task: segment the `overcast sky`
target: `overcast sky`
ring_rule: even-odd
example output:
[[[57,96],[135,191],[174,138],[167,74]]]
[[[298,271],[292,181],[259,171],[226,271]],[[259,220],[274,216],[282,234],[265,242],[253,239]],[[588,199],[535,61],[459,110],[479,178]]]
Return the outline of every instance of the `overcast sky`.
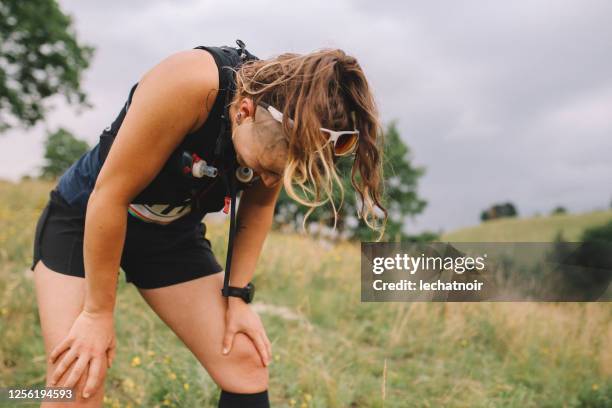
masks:
[[[325,47],[339,47],[358,58],[374,90],[383,121],[396,120],[403,139],[411,147],[415,164],[426,168],[426,174],[420,181],[419,192],[429,203],[425,212],[407,225],[411,231],[450,229],[478,223],[480,211],[490,204],[509,200],[516,204],[521,215],[549,212],[557,204],[576,212],[607,208],[612,200],[612,55],[610,48],[612,1],[548,1],[538,0],[507,2],[467,1],[307,1],[174,1],[152,0],[91,2],[60,0],[60,6],[74,17],[79,38],[97,47],[92,66],[86,73],[84,87],[95,107],[80,114],[57,99],[47,124],[26,132],[19,130],[0,136],[0,177],[14,179],[39,167],[45,128],[66,127],[92,144],[121,108],[130,87],[144,72],[170,53],[200,45],[234,45],[235,38],[243,39],[251,52],[263,59],[286,51],[306,52]]]

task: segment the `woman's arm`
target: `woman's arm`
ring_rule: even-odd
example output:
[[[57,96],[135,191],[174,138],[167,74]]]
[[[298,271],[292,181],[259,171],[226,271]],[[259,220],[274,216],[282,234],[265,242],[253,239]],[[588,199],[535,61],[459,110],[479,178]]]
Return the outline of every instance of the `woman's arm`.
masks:
[[[236,235],[233,248],[230,282],[230,286],[243,287],[251,280],[265,239],[270,230],[273,219],[275,205],[282,186],[280,182],[270,188],[266,187],[260,179],[250,187],[243,191],[238,209]],[[223,343],[223,353],[226,354],[230,352],[235,334],[239,332],[244,332],[251,338],[259,353],[264,365],[268,365],[271,360],[271,344],[259,319],[242,299],[234,297],[228,297],[228,307],[225,333]]]
[[[275,205],[282,187],[282,183],[278,183],[272,187],[266,187],[260,179],[242,193],[237,213],[236,234],[233,249],[230,281],[231,286],[244,287],[251,279],[265,239],[270,231],[273,219]]]
[[[113,315],[119,266],[125,238],[127,219],[127,207],[133,198],[149,184],[160,170],[172,152],[185,136],[204,122],[216,96],[218,85],[218,72],[214,60],[210,54],[201,50],[191,50],[172,55],[147,72],[139,83],[128,112],[116,137],[98,177],[88,202],[85,225],[84,244],[84,259],[86,286],[84,308],[73,324],[67,337],[54,348],[50,356],[51,363],[61,354],[66,351],[52,376],[52,381],[57,381],[76,358],[78,360],[64,386],[73,387],[86,369],[90,367],[84,391],[84,398],[98,387],[105,365],[110,366],[114,352],[114,338]]]

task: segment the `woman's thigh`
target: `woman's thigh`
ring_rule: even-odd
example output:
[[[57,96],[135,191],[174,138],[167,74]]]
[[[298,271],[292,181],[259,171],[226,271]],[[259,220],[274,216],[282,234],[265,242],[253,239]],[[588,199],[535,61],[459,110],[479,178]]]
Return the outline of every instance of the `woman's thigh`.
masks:
[[[224,273],[216,273],[207,276],[160,288],[150,289],[138,289],[145,300],[155,312],[171,329],[191,351],[221,388],[227,391],[238,393],[254,393],[268,389],[268,370],[262,363],[257,351],[249,337],[239,332],[234,339],[232,349],[228,355],[222,355],[222,342],[225,326],[225,316],[227,301],[221,294]]]
[[[83,307],[85,291],[85,279],[56,272],[48,268],[42,261],[38,261],[34,269],[34,277],[36,294],[47,363],[46,370],[47,386],[50,386],[48,382],[52,374],[65,353],[60,354],[53,365],[48,362],[48,357],[53,348],[67,336],[73,324]],[[56,408],[65,407],[75,408],[80,407],[98,407],[102,406],[104,391],[103,381],[94,394],[85,400],[81,397],[87,374],[86,370],[74,388],[76,396],[74,401],[62,403],[56,402],[43,403],[41,407],[52,407]],[[60,379],[56,386],[60,388],[69,377],[74,367],[72,364]],[[105,368],[103,377],[107,374]]]

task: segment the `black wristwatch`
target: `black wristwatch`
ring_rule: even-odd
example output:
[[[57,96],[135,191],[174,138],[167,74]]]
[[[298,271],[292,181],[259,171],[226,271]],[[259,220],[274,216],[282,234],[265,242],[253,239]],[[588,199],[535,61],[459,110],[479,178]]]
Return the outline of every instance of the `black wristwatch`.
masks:
[[[242,298],[246,303],[250,303],[254,297],[255,287],[250,281],[246,286],[242,288],[238,287],[228,286],[227,291],[224,291],[224,289],[221,289],[222,295],[226,297],[230,296]]]

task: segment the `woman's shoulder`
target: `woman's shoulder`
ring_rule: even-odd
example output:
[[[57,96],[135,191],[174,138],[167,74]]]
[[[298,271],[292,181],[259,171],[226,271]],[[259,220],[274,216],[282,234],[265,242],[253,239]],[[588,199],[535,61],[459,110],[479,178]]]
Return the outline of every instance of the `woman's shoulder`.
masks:
[[[217,64],[213,55],[209,52],[203,50],[191,49],[178,51],[167,56],[151,69],[145,73],[142,79],[145,79],[155,70],[159,76],[165,76],[167,79],[177,83],[183,83],[190,85],[199,85],[199,88],[193,88],[196,90],[206,86],[216,88],[218,87],[218,71]]]
[[[167,56],[143,75],[139,82],[141,84],[147,81],[161,92],[165,89],[171,88],[176,90],[168,93],[174,97],[180,94],[182,100],[196,101],[201,108],[198,109],[198,118],[191,130],[199,128],[206,120],[210,110],[214,104],[220,87],[220,74],[214,56],[209,52],[198,49],[192,49],[178,51]]]

